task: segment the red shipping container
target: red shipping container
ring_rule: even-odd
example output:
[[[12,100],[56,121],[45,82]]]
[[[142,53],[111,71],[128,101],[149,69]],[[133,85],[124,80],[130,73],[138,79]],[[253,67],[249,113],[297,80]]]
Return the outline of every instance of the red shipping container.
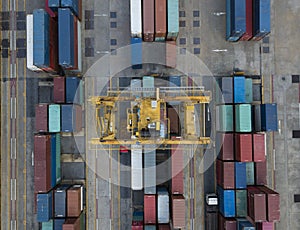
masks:
[[[35,108],[35,130],[38,132],[48,132],[48,104],[37,104]]]
[[[170,230],[171,229],[169,224],[162,224],[158,225],[158,230]]]
[[[143,225],[142,224],[138,226],[132,226],[132,228],[130,229],[135,230],[143,230]]]
[[[166,36],[167,20],[167,15],[166,17],[167,11],[167,5],[166,0],[155,0],[155,39],[163,40]]]
[[[267,163],[266,161],[264,162],[259,162],[255,163],[255,184],[258,185],[266,185],[267,183]]]
[[[176,68],[177,56],[177,50],[176,41],[167,41],[166,44],[166,66],[172,68]]]
[[[251,162],[252,160],[252,135],[250,134],[235,134],[235,157],[236,161],[243,162]]]
[[[44,70],[48,72],[54,72],[54,73],[58,71],[58,24],[57,17],[50,17],[49,28],[49,47],[50,51],[49,55],[50,61],[49,68],[45,69]]]
[[[272,222],[264,222],[260,223],[257,223],[256,226],[256,230],[273,230],[274,228],[274,223]]]
[[[184,186],[184,178],[183,171],[184,167],[183,160],[183,152],[180,146],[176,145],[172,145],[172,151],[171,155],[172,159],[171,169],[172,175],[172,194],[183,194]]]
[[[144,195],[144,223],[147,224],[155,224],[156,222],[156,196],[154,195]]]
[[[62,227],[62,230],[80,230],[80,217],[76,218],[67,218]]]
[[[143,0],[143,40],[146,42],[153,42],[154,38],[154,25],[155,27],[154,20],[155,22],[154,13],[154,0]]]
[[[53,99],[54,103],[65,103],[65,77],[55,77],[53,80],[54,87],[53,90]]]
[[[51,144],[50,135],[35,135],[34,138],[34,191],[35,193],[42,192],[48,192],[51,188],[51,154],[50,152],[51,148]]]
[[[222,187],[224,189],[234,189],[235,187],[235,169],[234,162],[229,162],[218,160],[217,161],[217,183],[219,180],[219,184],[218,185]]]
[[[83,190],[82,186],[78,185],[73,185],[72,187],[67,190],[67,216],[70,217],[78,217],[83,209],[83,198],[82,196]]]
[[[173,228],[184,228],[185,226],[185,212],[186,214],[185,205],[185,200],[183,196],[181,195],[172,195],[172,214]]]
[[[263,186],[258,188],[266,194],[266,198],[267,214],[267,221],[271,222],[274,221],[280,221],[280,194],[275,191],[267,187]]]
[[[234,137],[232,133],[217,133],[217,138],[220,142],[220,146],[217,147],[220,148],[220,151],[218,155],[218,158],[224,161],[233,161],[234,159]]]
[[[248,203],[248,216],[255,222],[261,222],[266,221],[266,197],[265,193],[261,191],[257,188],[253,187],[249,187],[247,188],[248,194],[248,199],[247,197]]]
[[[222,216],[223,215],[219,213],[218,224],[219,228],[217,229],[222,230],[236,230],[236,225],[237,227],[236,220],[233,218],[226,218]]]
[[[253,134],[253,161],[256,162],[262,162],[266,160],[265,155],[265,134],[261,133],[261,134],[256,133],[258,134]]]
[[[82,109],[81,105],[74,104],[75,108],[76,116],[76,131],[79,132],[82,130]]]
[[[253,8],[253,0],[246,0],[246,31],[244,35],[242,36],[240,40],[243,41],[247,41],[251,39],[253,35],[253,29],[252,24],[253,12],[252,14]]]

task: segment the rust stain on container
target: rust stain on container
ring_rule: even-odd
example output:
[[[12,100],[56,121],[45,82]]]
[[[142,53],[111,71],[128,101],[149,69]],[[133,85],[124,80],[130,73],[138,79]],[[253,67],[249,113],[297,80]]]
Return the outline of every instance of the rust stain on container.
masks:
[[[172,214],[173,228],[184,228],[185,226],[185,214],[186,210],[185,205],[185,200],[183,196],[181,195],[172,195]]]
[[[252,135],[250,134],[235,134],[235,157],[237,161],[242,162],[251,162],[252,160]]]

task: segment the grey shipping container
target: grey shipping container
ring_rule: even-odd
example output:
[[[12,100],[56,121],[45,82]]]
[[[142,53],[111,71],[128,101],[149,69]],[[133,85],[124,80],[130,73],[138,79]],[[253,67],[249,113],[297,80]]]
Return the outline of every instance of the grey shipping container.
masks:
[[[67,215],[66,209],[67,207],[67,189],[71,186],[69,185],[61,185],[55,189],[54,192],[54,217],[59,217],[59,218],[68,216]]]
[[[219,213],[215,212],[208,213],[210,212],[206,213],[205,223],[206,225],[205,229],[208,230],[218,230],[218,214]]]
[[[144,193],[147,194],[156,194],[156,152],[152,150],[147,151],[147,146],[145,146],[146,151],[144,154]],[[152,148],[150,147],[150,149],[154,149]]]
[[[169,211],[169,196],[168,192],[166,188],[158,188],[157,192],[158,196],[157,201],[157,215],[158,223],[169,223],[170,214]]]

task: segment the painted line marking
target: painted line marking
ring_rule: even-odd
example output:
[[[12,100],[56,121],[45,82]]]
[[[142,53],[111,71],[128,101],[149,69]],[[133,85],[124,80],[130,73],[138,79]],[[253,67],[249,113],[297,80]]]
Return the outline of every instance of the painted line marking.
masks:
[[[33,167],[34,165],[34,153],[33,150],[31,156],[32,154],[32,163],[31,161]]]

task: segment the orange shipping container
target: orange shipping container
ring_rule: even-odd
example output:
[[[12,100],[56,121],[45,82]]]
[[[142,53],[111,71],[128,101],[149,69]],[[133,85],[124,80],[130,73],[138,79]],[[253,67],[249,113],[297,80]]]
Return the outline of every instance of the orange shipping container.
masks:
[[[155,0],[155,41],[165,41],[166,34],[167,20],[166,14],[167,12],[166,6],[167,8],[166,0]]]
[[[185,211],[186,213],[185,206],[185,200],[183,196],[181,195],[173,195],[172,198],[172,212],[173,228],[184,228],[185,226]]]
[[[70,217],[78,217],[83,209],[83,189],[82,185],[73,185],[67,192],[67,216]]]

